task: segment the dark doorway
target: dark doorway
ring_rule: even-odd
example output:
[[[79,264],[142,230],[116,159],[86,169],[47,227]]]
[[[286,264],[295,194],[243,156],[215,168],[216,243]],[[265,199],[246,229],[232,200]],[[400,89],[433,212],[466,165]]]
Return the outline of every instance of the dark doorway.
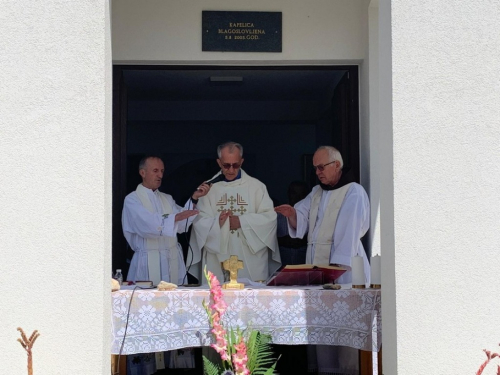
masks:
[[[239,67],[163,66],[118,66],[114,67],[113,92],[113,268],[122,268],[126,274],[131,253],[123,236],[121,225],[121,212],[125,196],[135,189],[140,180],[137,167],[141,157],[151,153],[161,155],[166,169],[161,190],[172,195],[179,205],[183,205],[199,183],[212,177],[218,170],[216,161],[216,145],[229,140],[240,142],[244,147],[244,170],[266,184],[270,195],[277,204],[285,203],[288,184],[295,180],[305,180],[313,187],[317,182],[312,166],[312,154],[319,145],[333,145],[341,151],[344,159],[344,172],[351,181],[359,182],[359,133],[358,66]],[[186,237],[178,238],[185,245]]]

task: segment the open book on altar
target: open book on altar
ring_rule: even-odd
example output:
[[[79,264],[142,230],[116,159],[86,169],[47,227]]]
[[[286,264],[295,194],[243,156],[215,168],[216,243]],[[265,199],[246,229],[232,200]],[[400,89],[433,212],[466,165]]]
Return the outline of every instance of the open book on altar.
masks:
[[[272,286],[314,285],[319,285],[328,283],[332,283],[342,275],[346,270],[345,268],[333,265],[323,265],[301,264],[299,265],[287,265],[273,274],[267,282],[267,285]]]
[[[342,267],[334,265],[323,265],[303,264],[300,264],[296,265],[287,265],[281,269],[284,271],[305,270],[318,269],[337,270],[342,271],[346,271],[346,269]]]

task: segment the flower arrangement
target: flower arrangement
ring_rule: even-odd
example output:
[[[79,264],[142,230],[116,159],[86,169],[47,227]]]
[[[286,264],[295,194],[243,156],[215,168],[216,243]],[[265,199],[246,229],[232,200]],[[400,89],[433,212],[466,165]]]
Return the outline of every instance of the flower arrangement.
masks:
[[[237,328],[236,330],[224,328],[223,317],[227,307],[223,297],[221,286],[216,276],[205,268],[204,272],[210,288],[210,306],[203,300],[203,306],[207,313],[209,319],[209,323],[216,342],[210,346],[220,355],[221,363],[214,363],[203,355],[204,375],[273,375],[277,362],[272,356],[272,350],[270,346],[270,336],[263,334],[255,330],[248,332],[244,332]]]

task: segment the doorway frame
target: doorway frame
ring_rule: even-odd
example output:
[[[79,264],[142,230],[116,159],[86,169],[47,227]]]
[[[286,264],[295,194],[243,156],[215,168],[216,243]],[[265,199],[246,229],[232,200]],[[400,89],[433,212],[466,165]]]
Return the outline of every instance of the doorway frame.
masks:
[[[344,104],[346,113],[349,119],[349,139],[345,140],[349,145],[352,174],[355,182],[360,183],[360,117],[359,96],[360,92],[359,71],[359,64],[345,65],[309,65],[305,64],[291,65],[170,65],[134,65],[114,64],[113,69],[112,148],[113,162],[112,185],[113,190],[112,207],[112,268],[117,269],[128,270],[129,266],[126,261],[126,256],[124,252],[128,247],[122,231],[121,220],[121,214],[125,197],[129,193],[126,189],[127,169],[127,94],[123,76],[123,72],[129,70],[246,70],[340,70],[347,71],[349,85],[348,90],[349,96]],[[347,129],[342,129],[343,133]]]

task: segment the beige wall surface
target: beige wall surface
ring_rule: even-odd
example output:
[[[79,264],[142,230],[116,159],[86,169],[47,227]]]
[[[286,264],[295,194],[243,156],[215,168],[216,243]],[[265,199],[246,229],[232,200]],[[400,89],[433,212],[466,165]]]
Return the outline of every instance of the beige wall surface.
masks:
[[[395,297],[395,322],[384,321],[384,337],[392,337],[397,329],[397,363],[393,352],[383,374],[474,374],[486,358],[482,349],[499,350],[500,328],[498,321],[500,302],[496,292],[500,285],[498,266],[500,262],[500,98],[500,2],[486,0],[473,2],[428,0],[412,2],[380,0],[385,16],[391,13],[390,36],[386,34],[379,48],[393,55],[386,65],[381,60],[382,82],[392,81],[392,88],[381,97],[381,108],[392,117],[392,167],[389,156],[383,155],[385,178],[393,171],[394,226],[394,249],[390,249],[390,233],[382,233],[382,247],[393,258],[394,268],[383,270],[383,283],[391,284],[391,270],[395,275],[395,287],[384,290],[383,303],[390,310]],[[383,195],[391,182],[381,178]],[[382,203],[381,211],[388,207]]]
[[[118,63],[127,63],[216,62],[228,63],[253,61],[282,62],[293,60],[300,61],[320,60],[355,61],[364,59],[367,42],[367,0],[331,0],[299,1],[281,0],[271,1],[259,0],[248,2],[233,0],[193,0],[189,1],[177,0],[158,0],[143,2],[131,0],[114,0],[113,5],[112,23],[113,53],[113,62]],[[283,31],[282,53],[207,52],[202,51],[202,32],[201,23],[203,10],[236,11],[275,11],[282,12]]]
[[[0,200],[1,204],[0,231],[2,258],[0,262],[0,284],[3,288],[0,319],[1,374],[26,374],[27,354],[16,340],[20,335],[15,329],[22,326],[28,334],[37,329],[41,334],[33,348],[34,374],[109,374],[110,325],[111,179],[111,54],[108,2],[65,2],[48,0],[41,2],[2,2],[0,6],[0,154]]]

